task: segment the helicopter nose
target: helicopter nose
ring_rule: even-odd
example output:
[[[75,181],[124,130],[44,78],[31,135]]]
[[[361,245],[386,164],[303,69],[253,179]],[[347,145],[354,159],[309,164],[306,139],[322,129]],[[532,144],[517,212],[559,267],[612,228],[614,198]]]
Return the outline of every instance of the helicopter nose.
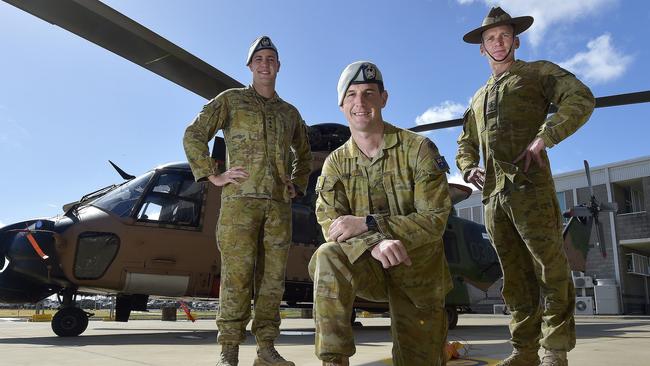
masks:
[[[60,276],[58,272],[53,265],[58,258],[50,258],[55,252],[55,244],[54,233],[50,230],[40,230],[36,227],[30,227],[31,222],[17,224],[0,229],[0,302],[13,303],[33,303],[56,292],[59,286],[53,279]]]

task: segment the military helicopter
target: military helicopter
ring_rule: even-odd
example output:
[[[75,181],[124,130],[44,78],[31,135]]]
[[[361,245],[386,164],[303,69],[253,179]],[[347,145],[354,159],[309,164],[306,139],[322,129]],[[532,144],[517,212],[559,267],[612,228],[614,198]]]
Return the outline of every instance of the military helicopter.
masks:
[[[220,189],[211,185],[195,183],[187,163],[170,163],[135,177],[112,164],[125,181],[87,194],[78,201],[64,206],[64,213],[54,218],[30,220],[3,227],[0,233],[0,301],[17,303],[36,302],[53,294],[58,294],[61,305],[52,322],[53,331],[59,336],[77,336],[87,328],[89,314],[75,306],[76,294],[110,294],[116,296],[116,321],[127,321],[132,310],[146,310],[148,296],[218,298],[220,265],[214,235],[220,202]],[[100,2],[92,0],[62,0],[55,3],[46,0],[4,1],[77,34],[206,98],[211,98],[225,89],[242,86],[239,82]],[[483,226],[451,215],[444,238],[445,248],[455,287],[446,300],[450,327],[455,326],[459,312],[468,311],[501,276],[498,260]],[[310,306],[313,291],[306,265],[317,246],[324,241],[314,213],[314,185],[325,156],[349,138],[348,128],[338,124],[312,125],[310,136],[315,161],[307,195],[293,201],[293,245],[289,255],[284,299],[289,306]],[[455,204],[471,194],[470,187],[450,184],[450,193]],[[461,125],[460,119],[412,128],[417,131]],[[373,311],[386,311],[386,304],[357,301],[356,307]],[[223,161],[225,152],[219,140],[215,140],[213,155],[216,162]],[[645,101],[649,100],[650,92],[644,92]]]
[[[214,234],[217,223],[221,189],[210,184],[196,183],[187,163],[171,163],[156,168],[137,177],[128,174],[113,164],[125,181],[87,194],[78,201],[64,206],[64,214],[48,219],[34,219],[0,228],[0,251],[3,269],[0,273],[0,299],[4,302],[36,302],[53,294],[59,294],[61,307],[52,320],[52,328],[59,336],[74,336],[83,332],[88,324],[88,314],[75,306],[75,294],[116,294],[116,321],[127,321],[131,310],[145,310],[149,295],[175,297],[218,298],[220,265]],[[469,309],[468,285],[485,290],[501,276],[496,256],[481,225],[451,215],[445,235],[445,247],[457,287],[447,301],[451,325],[455,326],[458,317],[456,308]],[[293,245],[289,253],[284,300],[291,307],[311,307],[313,286],[306,267],[317,246],[325,241],[315,216],[315,184],[321,168],[317,168],[311,173],[306,195],[293,200]],[[320,167],[329,152],[349,138],[348,127],[337,124],[321,124],[310,127],[315,167]],[[450,193],[455,203],[471,195],[471,188],[451,184]],[[387,310],[387,304],[358,301],[356,306],[366,310],[383,312]],[[225,160],[223,146],[218,139],[212,155],[218,163]]]

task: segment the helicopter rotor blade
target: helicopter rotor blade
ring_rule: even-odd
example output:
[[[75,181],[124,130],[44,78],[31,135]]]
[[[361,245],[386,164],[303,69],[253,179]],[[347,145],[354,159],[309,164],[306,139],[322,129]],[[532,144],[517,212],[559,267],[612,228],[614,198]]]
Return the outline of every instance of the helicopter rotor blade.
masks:
[[[600,203],[600,207],[599,211],[602,212],[612,212],[616,213],[618,210],[618,204],[615,202],[602,202],[604,203]]]
[[[583,160],[585,169],[588,186],[590,191],[590,195],[593,200],[595,198],[591,179],[590,168],[587,160]]]
[[[604,236],[602,226],[600,222],[597,214],[596,213],[593,217],[593,222],[595,227],[597,239],[597,245],[599,246],[602,257],[605,258],[607,257],[607,254],[604,240],[603,239]]]
[[[244,86],[236,80],[145,27],[97,0],[2,0],[7,3],[80,36],[165,78],[209,100],[224,90]],[[650,102],[650,90],[595,98],[595,107],[598,108]],[[462,118],[414,126],[410,130],[416,132],[421,132],[463,125]],[[548,113],[554,113],[558,109],[551,105]]]
[[[207,99],[211,99],[224,90],[243,86],[241,83],[135,21],[97,0],[4,0],[5,2],[88,40]]]
[[[422,132],[459,126],[462,126],[463,122],[462,118],[457,118],[459,119],[454,119],[445,121],[435,122],[427,124],[417,125],[408,129],[414,132]]]
[[[567,218],[574,217],[587,217],[592,216],[592,212],[590,208],[585,206],[575,206],[568,211],[564,213],[563,212],[563,216]]]
[[[642,103],[646,103],[650,102],[650,90],[646,91],[628,93],[606,96],[595,98],[595,108],[607,107],[625,105]],[[453,127],[462,126],[463,122],[462,118],[424,124],[412,127],[408,129],[415,132],[422,132]],[[549,113],[555,113],[558,109],[552,104]]]

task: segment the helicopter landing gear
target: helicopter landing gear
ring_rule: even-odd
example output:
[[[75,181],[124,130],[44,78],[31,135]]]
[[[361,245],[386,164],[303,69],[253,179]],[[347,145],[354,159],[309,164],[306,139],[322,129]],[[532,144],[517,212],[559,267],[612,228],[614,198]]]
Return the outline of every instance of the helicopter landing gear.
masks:
[[[458,320],[458,312],[455,306],[449,306],[444,309],[446,309],[448,325],[448,329],[453,329],[457,326]]]
[[[72,337],[77,336],[84,332],[88,325],[88,318],[93,315],[75,306],[75,292],[67,289],[62,291],[59,297],[59,301],[62,303],[61,307],[54,316],[51,323],[51,327],[55,334],[62,337]],[[63,299],[60,298],[62,294]]]
[[[350,322],[353,327],[362,327],[363,325],[362,323],[356,320],[357,318],[356,308],[353,308],[352,310]]]
[[[72,307],[70,308],[62,308],[53,317],[51,325],[55,334],[62,337],[72,337],[77,336],[84,332],[88,325],[88,318],[90,314],[76,307]]]

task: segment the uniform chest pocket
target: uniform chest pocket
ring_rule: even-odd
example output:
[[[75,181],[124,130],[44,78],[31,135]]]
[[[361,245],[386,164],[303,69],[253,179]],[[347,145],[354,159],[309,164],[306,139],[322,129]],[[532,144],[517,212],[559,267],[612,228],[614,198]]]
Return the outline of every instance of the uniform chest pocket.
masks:
[[[404,212],[411,212],[413,209],[414,189],[413,184],[410,180],[404,178],[404,177],[388,172],[383,175],[383,183],[386,193],[389,205],[390,211],[392,215],[399,215]]]
[[[487,89],[485,97],[484,105],[485,111],[485,120],[487,126],[492,120],[495,125],[498,116],[499,102],[499,88],[498,83],[492,87]]]
[[[223,132],[229,137],[230,143],[236,144],[239,146],[231,146],[235,148],[242,148],[241,144],[256,144],[261,135],[262,129],[260,122],[261,114],[257,112],[245,110],[237,110],[232,113],[231,121],[229,127]]]
[[[342,182],[345,187],[345,191],[351,207],[352,214],[359,216],[366,216],[369,212],[369,182],[365,175],[359,170],[353,170],[349,175],[345,174],[342,178]]]
[[[468,110],[466,113],[473,113],[474,119],[476,124],[477,130],[480,134],[486,130],[486,124],[484,110],[485,93],[474,100],[473,101],[470,107],[471,111]],[[466,119],[466,117],[463,118]]]
[[[315,191],[318,197],[325,205],[335,207],[336,195],[335,185],[338,181],[337,177],[325,176],[319,176],[316,184]]]

